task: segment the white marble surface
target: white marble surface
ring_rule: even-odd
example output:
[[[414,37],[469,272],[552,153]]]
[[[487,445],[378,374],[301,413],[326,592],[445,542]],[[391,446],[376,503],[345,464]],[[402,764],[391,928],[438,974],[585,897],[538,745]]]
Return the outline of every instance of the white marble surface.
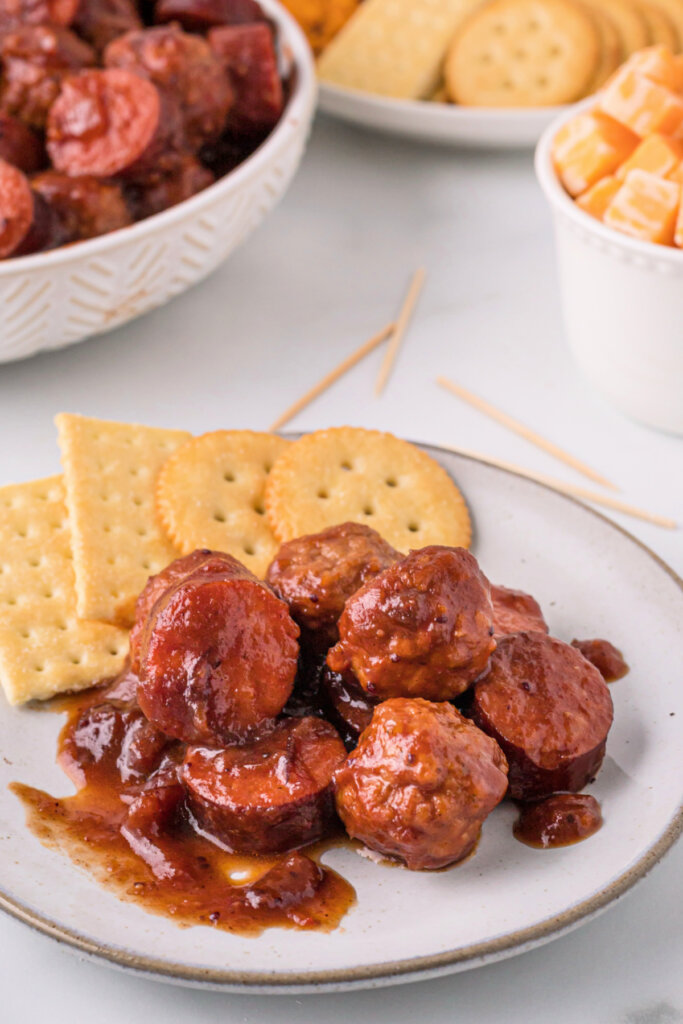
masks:
[[[424,263],[429,276],[419,310],[386,393],[376,401],[371,388],[381,357],[377,352],[298,418],[291,427],[303,429],[346,423],[386,428],[413,439],[462,445],[579,483],[582,478],[434,387],[434,377],[446,373],[519,417],[613,478],[628,500],[683,521],[683,441],[647,430],[615,413],[583,383],[563,346],[548,213],[533,178],[530,154],[459,153],[380,139],[321,120],[299,177],[281,207],[231,261],[197,289],[129,327],[71,350],[0,368],[0,483],[57,471],[59,465],[51,417],[60,410],[201,430],[223,427],[267,428],[276,414],[394,314],[413,269]],[[153,1019],[198,1024],[330,1024],[358,1018],[395,1024],[411,1021],[534,1024],[548,1021],[617,1024],[672,1024],[683,1019],[683,914],[680,897],[683,848],[680,844],[639,888],[601,918],[546,947],[493,966],[428,983],[324,997],[247,997],[176,989],[130,977],[84,961],[6,917],[0,917],[0,1020],[9,1024],[90,1020],[105,1024]],[[682,574],[683,534],[614,516]]]

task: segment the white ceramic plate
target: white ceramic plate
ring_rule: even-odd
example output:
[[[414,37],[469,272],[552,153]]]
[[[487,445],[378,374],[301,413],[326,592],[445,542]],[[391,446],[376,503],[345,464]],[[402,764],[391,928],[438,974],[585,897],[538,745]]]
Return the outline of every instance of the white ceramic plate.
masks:
[[[489,817],[476,855],[458,868],[431,874],[375,865],[348,849],[333,850],[324,858],[355,886],[359,901],[334,933],[270,931],[248,940],[205,927],[183,929],[113,897],[61,856],[44,848],[25,828],[22,806],[6,787],[14,779],[63,795],[71,788],[54,761],[59,719],[54,715],[0,706],[0,905],[20,919],[85,954],[163,980],[245,991],[305,991],[393,983],[465,969],[518,953],[556,937],[599,913],[642,878],[674,841],[682,828],[680,756],[683,698],[679,669],[683,658],[683,591],[681,581],[641,544],[600,515],[537,484],[473,460],[429,449],[455,477],[469,499],[476,523],[475,552],[493,581],[528,589],[541,601],[553,633],[563,638],[605,636],[623,648],[632,669],[628,676],[612,686],[616,714],[604,767],[591,790],[602,804],[605,822],[601,832],[578,846],[541,852],[517,843],[510,832],[516,809],[505,803]]]
[[[438,144],[466,147],[482,147],[502,149],[529,148],[535,146],[544,130],[565,107],[518,109],[496,109],[464,107],[431,102],[397,100],[321,83],[319,87],[319,109],[344,121],[373,130]]]

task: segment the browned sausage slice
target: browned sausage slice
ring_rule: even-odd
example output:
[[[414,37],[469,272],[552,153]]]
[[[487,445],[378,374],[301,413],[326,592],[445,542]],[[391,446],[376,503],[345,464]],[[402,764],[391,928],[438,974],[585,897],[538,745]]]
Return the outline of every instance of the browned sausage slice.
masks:
[[[608,641],[598,638],[586,640],[573,639],[570,645],[580,651],[583,656],[597,668],[606,682],[612,682],[621,678],[629,672],[629,667],[624,658],[621,651]]]
[[[334,819],[334,802],[331,784],[333,773],[343,760],[346,752],[339,736],[330,724],[316,718],[285,719],[269,733],[252,743],[220,750],[193,748],[188,750],[182,770],[182,778],[187,790],[189,806],[200,827],[214,836],[231,851],[262,854],[283,852],[317,840],[327,832]]]
[[[51,212],[42,199],[32,191],[28,179],[19,169],[0,159],[0,259],[25,255],[43,250],[60,244],[62,240]]]
[[[63,79],[68,74],[76,72],[95,63],[95,54],[91,47],[67,29],[49,25],[29,25],[4,35],[0,43],[0,54],[2,58],[2,82],[0,86],[0,105],[3,110],[18,117],[28,125],[41,130],[45,127],[49,110],[59,93]]]
[[[340,642],[328,652],[327,663],[334,672],[351,671],[371,697],[381,700],[396,696],[415,696],[435,700],[453,699],[464,691],[486,668],[495,644],[493,637],[493,615],[488,582],[473,556],[463,549],[432,546],[415,551],[365,584],[347,602],[339,623]]]
[[[62,228],[66,240],[73,241],[89,239],[126,227],[132,223],[132,218],[120,186],[114,182],[103,181],[90,176],[72,177],[56,171],[48,170],[34,177],[31,182],[34,191],[39,193],[55,214]]]
[[[40,137],[25,124],[16,118],[6,113],[0,113],[0,158],[18,168],[26,174],[32,174],[44,167],[47,162],[47,158],[44,146]]]
[[[216,140],[223,130],[232,100],[232,90],[222,62],[213,51],[205,39],[181,31],[177,25],[168,25],[130,32],[116,39],[107,46],[104,55],[105,66],[124,68],[147,78],[176,101],[181,111],[186,139],[191,150],[196,151],[205,143]]]
[[[346,744],[354,747],[361,733],[370,724],[375,706],[366,693],[350,673],[341,674],[333,672],[325,665],[320,680],[320,701],[327,718],[338,728]]]
[[[509,762],[510,796],[525,800],[539,799],[558,791],[579,791],[600,768],[613,715],[612,700],[600,673],[576,650],[563,642],[540,633],[522,632],[502,638],[491,660],[490,674],[475,685],[471,716],[478,726],[498,741]]]
[[[87,71],[64,80],[59,95],[50,109],[47,128],[48,150],[55,168],[72,176],[91,175],[102,177],[124,175],[134,178],[154,174],[161,174],[175,166],[180,139],[178,113],[163,105],[159,92],[152,83],[129,71],[113,68]]]
[[[507,762],[499,747],[449,704],[399,698],[386,701],[376,708],[370,725],[363,731],[357,748],[351,752],[335,776],[336,808],[349,834],[381,854],[401,859],[411,870],[438,869],[463,858],[475,847],[484,819],[503,798],[507,787]]]
[[[287,602],[291,614],[302,630],[302,634],[315,650],[325,651],[338,640],[337,623],[346,602],[362,585],[402,557],[375,531],[363,524],[345,523],[324,530],[316,534],[297,538],[282,545],[268,569],[266,579],[280,597]]]
[[[138,654],[144,633],[152,610],[157,601],[171,589],[203,567],[208,571],[220,571],[224,568],[230,572],[233,566],[233,560],[227,555],[207,549],[197,549],[189,554],[173,561],[163,570],[150,578],[138,597],[135,609],[135,621],[130,636],[131,672],[139,674]]]
[[[172,21],[178,21],[187,32],[203,32],[215,26],[251,23],[266,20],[263,11],[255,0],[158,0],[155,9],[155,20],[160,23]]]
[[[210,45],[223,61],[230,78],[234,93],[234,101],[228,116],[228,126],[233,131],[247,133],[266,132],[272,129],[279,119],[284,108],[284,96],[273,36],[268,24],[229,25],[210,30],[209,35]]]
[[[534,597],[522,591],[491,584],[491,598],[493,606],[493,623],[496,636],[500,636],[522,631],[530,631],[548,632],[548,628],[539,605]]]
[[[219,745],[244,736],[280,713],[292,691],[297,665],[299,631],[283,601],[236,560],[226,555],[205,561],[192,574],[169,588],[153,605],[143,629],[136,629],[131,637],[131,662],[139,671],[138,701],[148,718],[166,733],[187,742]]]

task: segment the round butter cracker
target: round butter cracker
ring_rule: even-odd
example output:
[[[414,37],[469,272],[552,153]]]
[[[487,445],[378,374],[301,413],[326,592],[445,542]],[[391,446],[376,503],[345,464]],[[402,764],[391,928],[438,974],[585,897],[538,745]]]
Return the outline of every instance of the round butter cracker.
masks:
[[[264,492],[268,475],[276,460],[291,443],[276,435],[239,430],[206,433],[185,443],[164,463],[156,482],[156,512],[165,532],[183,555],[199,548],[208,548],[231,554],[258,576],[263,576],[278,547],[265,514]]]
[[[273,532],[282,542],[349,521],[361,523],[373,528],[387,541],[402,552],[434,544],[468,547],[471,541],[471,521],[464,498],[446,471],[431,457],[413,445],[388,433],[349,427],[339,427],[312,433],[293,443],[276,462],[266,484],[266,509]]]
[[[574,101],[587,92],[602,60],[602,45],[599,31],[586,8],[569,0],[493,0],[472,14],[457,33],[446,57],[445,77],[449,93],[455,101],[464,105],[508,108],[556,105]]]
[[[632,53],[647,46],[649,42],[648,28],[644,17],[636,5],[628,0],[583,0],[590,11],[604,14],[613,22],[622,44],[623,58],[627,57]]]

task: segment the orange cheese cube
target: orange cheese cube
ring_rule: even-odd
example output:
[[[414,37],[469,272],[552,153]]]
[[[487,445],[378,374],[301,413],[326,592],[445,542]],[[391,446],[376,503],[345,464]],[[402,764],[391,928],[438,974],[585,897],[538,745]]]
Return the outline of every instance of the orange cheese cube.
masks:
[[[674,135],[683,126],[683,99],[670,89],[629,68],[622,68],[599,95],[598,105],[602,111],[641,137],[645,137],[655,132]]]
[[[640,168],[629,171],[621,187],[607,208],[603,218],[605,224],[623,233],[642,240],[669,245],[673,244],[681,196],[681,184],[660,178]]]
[[[603,178],[576,199],[576,204],[589,214],[597,219],[602,221],[605,211],[623,184],[616,176],[611,175]]]
[[[643,140],[617,171],[617,177],[623,181],[629,171],[635,169],[641,169],[661,177],[668,177],[674,175],[683,160],[683,141],[664,136],[659,133],[655,133]]]
[[[626,60],[612,78],[616,77],[622,71],[627,69],[637,72],[658,83],[676,92],[680,92],[683,87],[683,63],[680,57],[674,55],[668,47],[661,45],[656,45],[635,52]]]
[[[553,142],[553,159],[556,170],[566,190],[573,196],[579,195],[603,177],[614,173],[635,148],[638,143],[637,137],[623,126],[598,111],[592,111],[577,115],[560,129]]]
[[[680,165],[667,175],[671,180],[680,183],[678,184],[683,184],[683,161]]]

